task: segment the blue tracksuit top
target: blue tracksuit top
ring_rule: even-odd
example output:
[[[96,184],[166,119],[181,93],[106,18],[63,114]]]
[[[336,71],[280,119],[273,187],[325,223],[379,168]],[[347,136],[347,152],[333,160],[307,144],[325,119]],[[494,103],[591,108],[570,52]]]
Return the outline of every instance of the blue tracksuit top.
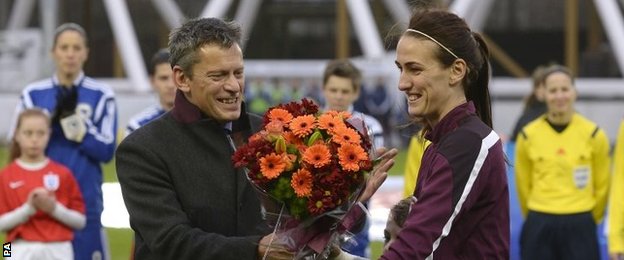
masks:
[[[126,128],[126,136],[130,134],[139,128],[143,126],[162,115],[166,112],[160,104],[154,104],[141,111],[141,112],[135,115],[130,119]]]

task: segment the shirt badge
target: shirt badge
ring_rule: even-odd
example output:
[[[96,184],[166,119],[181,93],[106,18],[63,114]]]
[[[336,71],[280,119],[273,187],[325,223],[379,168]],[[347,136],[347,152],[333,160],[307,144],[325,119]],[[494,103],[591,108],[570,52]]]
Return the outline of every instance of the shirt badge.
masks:
[[[49,172],[43,176],[43,183],[45,188],[50,191],[55,191],[59,188],[60,182],[60,180],[58,175],[52,172]]]

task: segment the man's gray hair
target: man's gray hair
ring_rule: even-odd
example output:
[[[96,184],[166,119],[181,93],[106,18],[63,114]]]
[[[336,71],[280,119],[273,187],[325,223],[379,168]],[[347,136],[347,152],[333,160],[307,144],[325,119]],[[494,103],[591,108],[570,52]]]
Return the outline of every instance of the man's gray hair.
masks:
[[[241,28],[237,23],[224,21],[216,18],[196,18],[186,22],[180,27],[172,31],[169,38],[170,63],[172,67],[176,65],[180,66],[185,74],[192,79],[192,66],[200,61],[196,50],[206,45],[215,45],[225,49],[229,48],[234,44],[240,45],[241,33]]]

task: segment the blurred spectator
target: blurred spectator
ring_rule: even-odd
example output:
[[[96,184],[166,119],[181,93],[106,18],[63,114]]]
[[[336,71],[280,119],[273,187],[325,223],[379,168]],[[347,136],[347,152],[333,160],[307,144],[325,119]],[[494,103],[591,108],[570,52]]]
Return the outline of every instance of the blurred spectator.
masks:
[[[81,229],[85,227],[86,219],[84,214],[85,206],[78,185],[70,170],[47,157],[44,152],[49,140],[51,131],[49,117],[42,111],[38,109],[25,109],[18,115],[10,153],[10,163],[0,173],[0,231],[9,233],[5,240],[12,242],[13,257],[20,259],[42,260],[51,259],[73,259],[73,252],[71,242],[74,235],[74,229]]]
[[[405,162],[404,185],[404,196],[407,197],[413,196],[415,189],[421,164],[421,160],[423,156],[425,149],[429,146],[431,142],[425,139],[422,132],[420,131],[412,137],[409,144]]]
[[[608,243],[609,253],[612,260],[617,260],[624,259],[624,119],[620,124],[613,156],[613,169],[611,185],[611,190],[609,202],[608,223]]]
[[[392,109],[394,102],[393,98],[387,93],[387,89],[385,85],[385,79],[381,77],[378,77],[372,89],[363,88],[363,98],[359,100],[363,100],[365,107],[364,111],[379,120],[386,134],[385,138],[388,139],[388,135],[390,127],[390,116],[392,112]]]
[[[543,80],[544,76],[545,66],[539,66],[534,69],[532,76],[533,85],[531,94],[525,98],[524,102],[524,106],[523,113],[517,121],[515,126],[511,138],[514,143],[519,133],[525,125],[537,118],[546,112],[546,106],[544,102],[544,97],[545,93]]]
[[[318,80],[314,79],[308,79],[307,84],[305,87],[304,96],[305,97],[311,99],[321,106],[324,106],[325,102],[325,100],[322,94],[322,90]]]
[[[524,98],[524,106],[522,114],[517,120],[509,141],[505,143],[506,154],[510,164],[508,168],[508,175],[513,176],[514,155],[516,138],[523,127],[546,112],[546,105],[544,101],[544,97],[545,93],[543,80],[544,72],[547,66],[541,65],[534,69],[532,76],[532,89],[530,94]],[[510,222],[511,226],[510,249],[510,260],[520,259],[520,235],[522,226],[523,218],[518,200],[516,189],[515,178],[510,177],[508,181],[510,192]]]
[[[148,71],[150,76],[150,81],[154,90],[158,96],[158,103],[148,107],[132,117],[128,123],[126,130],[126,136],[130,134],[140,127],[159,117],[166,112],[173,108],[176,90],[173,80],[173,72],[169,62],[170,52],[166,49],[161,49],[153,55]]]
[[[101,222],[101,214],[103,210],[102,184],[103,180],[101,164],[111,160],[115,151],[117,123],[117,111],[114,93],[110,87],[84,75],[83,66],[87,59],[89,52],[86,33],[82,27],[73,23],[66,23],[56,29],[51,53],[56,65],[56,73],[50,78],[30,84],[23,90],[20,101],[16,109],[16,117],[22,110],[35,107],[41,108],[52,116],[52,131],[46,154],[52,159],[70,168],[78,183],[85,202],[87,223],[85,228],[75,233],[73,243],[75,259],[108,259],[108,252],[106,238]]]
[[[544,70],[545,99],[548,113],[525,126],[517,138],[515,167],[516,182],[521,209],[526,218],[522,229],[521,242],[521,259],[599,259],[598,241],[596,231],[596,224],[602,220],[607,198],[609,179],[609,143],[606,133],[593,122],[575,112],[574,106],[577,96],[573,77],[567,68],[559,65],[553,65]]]
[[[268,91],[264,84],[264,79],[260,78],[257,78],[252,80],[248,81],[245,93],[245,99],[250,112],[261,115],[265,113],[271,105],[271,95]]]

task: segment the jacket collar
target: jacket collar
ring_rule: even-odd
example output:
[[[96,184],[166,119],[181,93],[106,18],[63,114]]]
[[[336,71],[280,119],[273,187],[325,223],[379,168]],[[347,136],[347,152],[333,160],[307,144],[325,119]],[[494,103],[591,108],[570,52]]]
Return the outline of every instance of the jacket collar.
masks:
[[[80,71],[76,78],[74,79],[73,84],[75,86],[80,86],[85,77],[85,75],[83,71]],[[55,86],[60,86],[59,80],[57,75],[55,72],[52,77],[52,81]]]
[[[436,126],[434,126],[432,130],[425,135],[425,138],[433,143],[438,143],[442,137],[453,131],[458,128],[461,123],[463,119],[469,116],[476,115],[476,110],[472,101],[469,101],[460,105],[451,110]]]
[[[172,111],[173,118],[177,121],[181,123],[187,123],[185,124],[192,123],[198,121],[203,117],[200,109],[189,101],[187,99],[184,95],[182,91],[176,89],[176,94]]]
[[[217,121],[207,116],[195,105],[190,102],[184,95],[182,91],[177,90],[173,108],[171,112],[173,117],[175,121],[186,124],[197,122],[201,120],[205,120],[212,121],[217,123]],[[237,120],[230,122],[226,123],[225,125],[221,124],[224,128],[224,129],[231,130],[232,133],[243,131],[250,130],[251,128],[248,116],[246,112],[246,106],[244,102],[241,105],[241,116]]]

